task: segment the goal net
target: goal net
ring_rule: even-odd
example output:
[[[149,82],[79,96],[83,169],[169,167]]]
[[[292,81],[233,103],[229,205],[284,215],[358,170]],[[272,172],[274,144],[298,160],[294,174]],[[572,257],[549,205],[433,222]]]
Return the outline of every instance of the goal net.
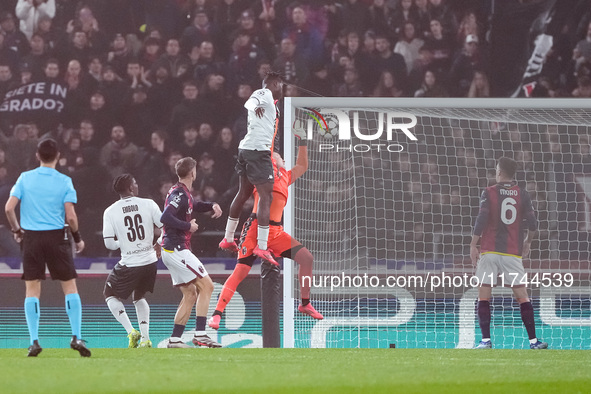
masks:
[[[528,289],[535,311],[537,335],[555,349],[579,348],[591,335],[590,235],[591,231],[591,110],[578,100],[478,99],[406,99],[286,98],[285,129],[287,134],[295,120],[308,130],[309,170],[291,188],[285,215],[285,228],[314,254],[314,276],[310,278],[313,306],[325,316],[320,322],[298,313],[299,287],[296,263],[284,260],[284,347],[355,348],[470,348],[481,337],[476,316],[477,287],[468,250],[482,189],[494,183],[496,161],[504,155],[515,159],[520,165],[515,179],[530,193],[540,224],[530,255],[523,261],[529,279]],[[491,335],[495,348],[525,348],[529,344],[517,304],[508,286],[493,289]],[[292,138],[285,138],[285,155],[288,168],[294,165],[297,149]]]

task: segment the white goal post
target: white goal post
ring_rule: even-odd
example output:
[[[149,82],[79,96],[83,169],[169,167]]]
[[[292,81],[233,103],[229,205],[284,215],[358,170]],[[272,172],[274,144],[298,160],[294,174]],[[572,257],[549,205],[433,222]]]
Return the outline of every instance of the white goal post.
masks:
[[[314,254],[314,275],[311,281],[312,305],[326,317],[320,322],[298,313],[299,287],[296,263],[283,259],[283,347],[385,348],[391,346],[417,348],[469,348],[480,335],[475,313],[474,268],[469,260],[469,245],[481,190],[494,182],[494,166],[501,156],[513,157],[519,165],[516,181],[530,193],[540,224],[529,258],[523,260],[530,282],[528,286],[535,310],[537,333],[554,348],[579,348],[591,335],[591,147],[591,110],[585,100],[573,99],[293,98],[285,98],[284,121],[284,153],[287,169],[295,165],[296,145],[290,131],[295,120],[308,131],[309,170],[291,188],[284,218],[285,229]],[[528,343],[518,307],[505,288],[493,290],[491,334],[496,348],[525,348]]]

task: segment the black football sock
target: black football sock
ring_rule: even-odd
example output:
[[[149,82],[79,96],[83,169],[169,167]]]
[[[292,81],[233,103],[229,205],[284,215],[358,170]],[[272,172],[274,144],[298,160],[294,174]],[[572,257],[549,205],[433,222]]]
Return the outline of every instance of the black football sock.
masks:
[[[302,306],[306,307],[304,306],[306,306],[310,303],[310,299],[308,298],[302,298]]]
[[[490,325],[491,321],[490,302],[488,301],[478,301],[478,319],[482,334],[482,338],[490,338]]]
[[[520,309],[521,317],[528,334],[529,340],[536,338],[534,312],[532,304],[528,301],[520,304]]]
[[[185,327],[185,325],[183,325],[175,324],[173,329],[172,336],[172,337],[176,337],[180,338],[183,334]]]

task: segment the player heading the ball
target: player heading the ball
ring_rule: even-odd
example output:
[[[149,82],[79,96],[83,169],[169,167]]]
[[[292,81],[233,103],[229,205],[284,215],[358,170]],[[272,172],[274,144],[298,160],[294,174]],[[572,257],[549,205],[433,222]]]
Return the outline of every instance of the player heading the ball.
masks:
[[[231,204],[225,232],[225,237],[219,244],[220,248],[237,252],[238,248],[234,238],[239,219],[240,213],[245,203],[250,197],[255,188],[259,196],[257,215],[258,220],[257,243],[253,251],[255,255],[273,264],[278,265],[268,248],[269,222],[271,204],[273,191],[274,175],[272,160],[273,144],[278,127],[279,113],[277,103],[283,96],[283,80],[280,74],[273,72],[268,72],[263,81],[262,89],[256,90],[243,106],[248,110],[248,120],[247,133],[239,145],[238,162],[236,166],[236,170],[239,176],[239,189]]]

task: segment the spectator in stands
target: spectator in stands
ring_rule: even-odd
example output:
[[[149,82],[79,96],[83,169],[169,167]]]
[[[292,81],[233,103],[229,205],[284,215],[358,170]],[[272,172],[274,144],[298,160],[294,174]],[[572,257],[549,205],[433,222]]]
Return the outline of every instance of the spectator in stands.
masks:
[[[404,58],[408,74],[410,74],[415,63],[419,57],[419,50],[424,44],[424,40],[416,36],[416,31],[414,23],[411,21],[407,21],[402,27],[399,41],[396,44],[393,51],[400,54]]]
[[[443,29],[447,32],[456,32],[458,29],[456,16],[447,3],[447,0],[429,0],[430,2],[429,12],[432,19],[436,19],[440,21]]]
[[[591,78],[585,75],[577,78],[577,87],[572,91],[572,96],[578,98],[591,98]]]
[[[8,139],[6,147],[6,160],[13,165],[17,174],[32,168],[33,169],[37,142],[29,139],[28,132],[29,126],[25,124],[19,124],[14,127],[13,136]]]
[[[101,82],[102,80],[102,73],[103,63],[100,57],[98,56],[91,56],[89,60],[88,67],[88,74],[93,80],[97,82]]]
[[[390,26],[394,37],[390,37],[392,38],[399,37],[403,36],[403,31],[405,24],[410,22],[414,22],[418,17],[416,10],[413,4],[413,0],[400,0],[397,5],[392,14],[390,21]]]
[[[167,68],[168,74],[172,79],[183,78],[189,67],[190,60],[183,54],[181,54],[179,40],[172,38],[167,41],[165,52],[154,64],[153,69],[162,66]]]
[[[128,45],[125,38],[121,33],[117,33],[114,38],[111,44],[111,51],[108,52],[107,59],[107,63],[113,68],[115,72],[118,76],[122,77],[126,74],[127,68],[128,63],[134,59],[134,53]]]
[[[19,57],[25,55],[29,49],[28,38],[21,31],[17,29],[15,18],[12,13],[5,11],[0,14],[0,31],[2,31],[4,36],[4,46],[16,52]]]
[[[95,137],[95,129],[93,124],[91,120],[87,119],[82,119],[79,124],[79,130],[81,146],[81,149],[85,150],[86,149],[93,149],[98,150],[99,146]]]
[[[478,23],[477,17],[474,11],[468,10],[463,16],[458,29],[457,42],[459,45],[463,45],[469,35],[473,35],[481,39],[481,34],[480,27]]]
[[[332,92],[332,83],[329,76],[328,67],[326,64],[316,64],[312,69],[310,74],[308,78],[301,83],[301,86],[309,92],[310,91],[322,96],[329,97]],[[311,95],[311,94],[304,91],[305,95]]]
[[[149,73],[151,76],[150,81],[152,85],[148,90],[148,104],[153,114],[154,118],[155,124],[161,126],[167,126],[171,119],[173,107],[184,97],[180,93],[181,89],[178,84],[178,81],[172,79],[166,66],[162,65],[155,67],[154,71]]]
[[[17,69],[19,62],[19,56],[16,51],[11,48],[7,46],[5,36],[2,34],[0,34],[0,63],[8,66],[11,71]]]
[[[414,0],[415,10],[415,22],[417,29],[417,36],[420,38],[425,39],[430,36],[430,27],[431,15],[429,9],[430,4],[428,0]]]
[[[256,21],[254,13],[252,10],[245,10],[240,16],[238,29],[243,31],[251,36],[253,44],[260,48],[264,54],[265,57],[269,59],[274,59],[276,56],[275,43],[272,35],[268,30],[264,28]],[[230,41],[227,45],[228,49],[231,45]],[[232,33],[236,33],[236,29],[235,31]]]
[[[274,70],[282,74],[284,81],[291,83],[298,83],[306,79],[309,75],[309,71],[306,59],[302,58],[296,51],[296,47],[293,41],[289,38],[284,38],[281,42],[280,51],[273,65]]]
[[[490,87],[487,74],[483,71],[476,70],[472,79],[468,92],[467,97],[471,98],[484,97],[490,97]]]
[[[203,84],[203,88],[201,94],[203,105],[203,109],[207,116],[205,116],[205,120],[211,124],[215,129],[219,129],[226,121],[229,111],[228,104],[230,101],[230,96],[226,91],[225,77],[216,73],[212,73],[207,76]]]
[[[95,134],[94,138],[99,147],[102,147],[110,138],[111,131],[115,121],[111,111],[107,108],[104,93],[97,91],[91,95],[88,107],[84,114],[81,114],[80,117],[90,120],[94,126]]]
[[[106,64],[103,69],[102,81],[99,83],[98,88],[103,94],[105,98],[107,108],[112,112],[113,116],[117,117],[120,116],[123,109],[123,105],[127,99],[130,89],[121,79],[116,73],[112,66]]]
[[[208,152],[204,152],[200,157],[197,166],[197,170],[196,177],[193,183],[193,188],[194,190],[202,193],[206,186],[211,186],[218,192],[224,192],[229,179],[222,179],[219,175],[214,172],[215,158]]]
[[[393,15],[392,16],[393,12],[389,5],[386,2],[386,0],[373,0],[373,4],[370,5],[368,9],[368,25],[373,31],[378,32],[382,34],[387,34],[391,33],[391,23]],[[412,5],[412,0],[403,0],[406,1],[410,1]]]
[[[79,133],[73,132],[69,134],[68,140],[64,148],[60,149],[60,158],[58,163],[62,171],[68,175],[80,169],[84,166],[84,160],[83,153],[81,149],[81,138]]]
[[[362,33],[368,29],[370,18],[368,6],[365,2],[357,0],[343,0],[341,15],[345,25],[349,29],[358,32],[358,34],[364,34]]]
[[[585,38],[577,42],[577,43],[573,51],[573,58],[575,62],[575,70],[579,67],[581,63],[591,61],[591,22],[589,22]]]
[[[182,138],[181,129],[184,125],[191,123],[196,124],[200,124],[210,117],[205,111],[203,101],[199,96],[199,90],[195,81],[186,81],[183,85],[183,90],[182,90],[184,99],[174,107],[169,125],[169,133],[173,139]]]
[[[41,79],[46,82],[58,82],[60,71],[60,66],[58,60],[54,58],[49,58],[45,64],[44,69],[44,77]]]
[[[53,27],[52,18],[43,15],[38,18],[38,24],[36,32],[38,34],[44,39],[45,46],[47,51],[51,54],[56,47],[59,39],[59,34]]]
[[[78,29],[73,32],[69,41],[60,44],[60,47],[56,49],[58,51],[60,60],[62,60],[62,66],[65,66],[69,60],[76,59],[82,64],[86,66],[89,58],[96,53],[90,46],[86,32],[81,29]]]
[[[103,53],[107,52],[108,46],[108,40],[104,33],[100,30],[98,22],[90,6],[84,3],[80,3],[75,15],[75,19],[69,21],[66,27],[66,32],[69,36],[77,30],[80,30],[84,32],[89,46],[96,53]],[[86,63],[84,60],[82,64]]]
[[[7,91],[11,90],[19,85],[17,81],[13,77],[13,73],[12,73],[10,65],[0,63],[0,97],[4,97]]]
[[[147,70],[151,70],[153,65],[158,59],[161,55],[161,42],[159,39],[152,37],[146,37],[143,43],[143,45],[138,56],[140,64]]]
[[[207,41],[203,41],[199,47],[199,58],[194,67],[193,76],[195,80],[200,82],[204,81],[206,76],[213,73],[219,74],[225,77],[227,76],[226,69],[227,67],[225,63],[220,60],[217,56],[213,42]]]
[[[383,35],[376,35],[376,53],[373,62],[373,68],[375,71],[374,84],[371,86],[372,92],[382,70],[390,70],[394,75],[396,80],[401,82],[406,80],[407,74],[406,64],[403,56],[398,53],[394,53],[392,50],[391,42],[389,38]]]
[[[25,64],[32,73],[34,79],[37,80],[42,76],[43,72],[43,67],[45,63],[49,57],[46,50],[45,46],[45,42],[42,36],[35,32],[30,39],[30,50],[27,55],[23,56],[20,62],[21,66]]]
[[[93,79],[83,72],[80,63],[75,58],[68,63],[64,77],[64,81],[68,89],[68,93],[65,102],[65,115],[71,119],[76,119],[76,114],[80,114],[85,110],[85,106],[89,99],[92,92],[96,90],[98,83]]]
[[[198,128],[196,124],[192,123],[187,123],[183,128],[182,134],[183,138],[181,142],[176,146],[176,150],[181,153],[182,157],[200,157],[203,152],[205,151],[202,146],[199,145],[198,140]]]
[[[387,70],[383,70],[381,74],[378,84],[373,92],[372,97],[399,97],[403,96],[404,92],[398,85],[399,85],[394,76],[393,73]]]
[[[56,9],[55,4],[55,0],[18,0],[15,11],[17,17],[20,21],[20,29],[30,41],[34,32],[37,31],[39,18],[43,16],[54,18]]]
[[[168,173],[167,159],[170,152],[167,141],[168,136],[164,130],[157,129],[152,132],[150,142],[150,146],[145,155],[139,168],[139,181],[142,185],[143,195],[148,196],[153,195],[158,193],[159,186],[159,180],[167,177]]]
[[[245,6],[242,1],[232,0],[222,0],[224,1],[219,1],[215,8],[214,12],[213,21],[219,27],[220,35],[223,41],[219,44],[229,49],[231,42],[223,40],[225,38],[231,37],[231,33],[237,29],[241,18],[241,14],[244,10]]]
[[[447,93],[440,82],[439,83],[438,78],[434,71],[430,70],[426,70],[423,77],[423,81],[420,88],[414,93],[414,97],[448,97]]]
[[[311,65],[323,61],[324,53],[323,37],[318,29],[309,22],[305,11],[302,6],[296,5],[291,12],[291,20],[287,27],[283,30],[282,38],[288,37],[295,43],[297,52],[301,57],[307,59]],[[366,30],[365,21],[363,26],[357,26],[353,23],[353,19],[348,21],[352,24],[349,28],[353,29],[360,28],[360,34]],[[363,5],[366,14],[367,8]],[[357,0],[348,0],[354,2]]]
[[[129,140],[140,147],[146,147],[150,146],[150,131],[154,126],[154,117],[152,111],[147,102],[147,90],[144,86],[140,85],[132,89],[130,101],[126,105],[125,109],[122,113],[122,124],[126,131]]]
[[[139,155],[139,150],[137,146],[131,142],[128,142],[124,127],[120,125],[116,125],[112,127],[111,136],[111,140],[102,147],[100,154],[100,162],[108,171],[112,179],[124,173],[135,173],[136,167],[138,163]]]
[[[334,92],[334,96],[339,97],[361,97],[364,95],[362,89],[361,84],[359,81],[358,71],[353,67],[349,67],[345,69],[343,76],[343,82],[335,84]]]
[[[237,87],[239,83],[251,81],[257,78],[257,66],[260,61],[264,59],[264,53],[253,43],[250,35],[244,31],[238,31],[233,43],[232,50],[228,64],[228,70],[229,84],[231,89]]]
[[[134,59],[130,59],[126,66],[126,83],[131,89],[135,89],[139,87],[146,88],[146,89],[152,86],[151,82],[147,79],[147,72],[140,64],[138,60]]]
[[[444,31],[441,21],[437,19],[431,19],[430,24],[430,36],[426,38],[425,42],[433,52],[434,58],[434,67],[439,68],[447,73],[451,64],[454,46],[453,44],[453,40],[450,39],[448,34]]]
[[[234,169],[236,158],[238,151],[238,144],[233,132],[229,126],[224,126],[219,132],[216,140],[210,151],[215,160],[214,172],[224,179],[229,180],[234,173]]]
[[[453,95],[460,97],[466,97],[476,69],[484,70],[486,66],[485,55],[481,51],[479,47],[479,40],[477,36],[473,35],[468,35],[465,42],[462,50],[454,59],[449,75],[449,83],[453,88]]]
[[[183,33],[180,41],[182,50],[188,53],[193,46],[199,46],[204,41],[209,41],[217,45],[221,42],[220,37],[220,32],[217,26],[211,22],[205,8],[200,8],[195,11],[192,25],[186,28]]]

